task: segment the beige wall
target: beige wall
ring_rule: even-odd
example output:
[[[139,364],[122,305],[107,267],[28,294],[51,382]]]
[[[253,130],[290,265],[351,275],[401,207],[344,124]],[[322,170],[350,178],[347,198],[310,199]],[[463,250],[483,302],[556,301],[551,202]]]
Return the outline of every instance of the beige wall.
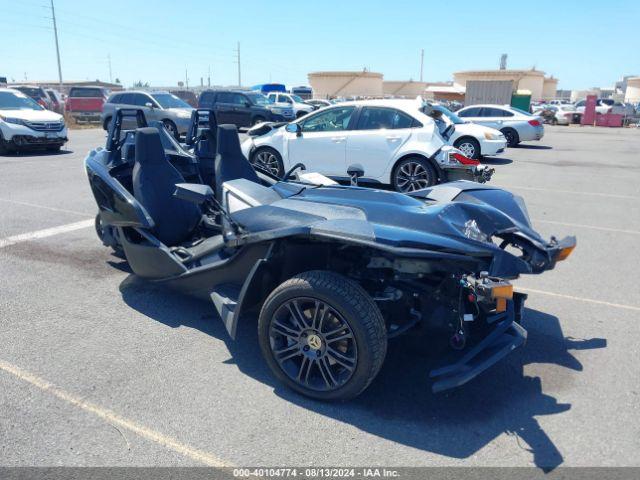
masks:
[[[640,77],[634,77],[627,80],[627,86],[624,101],[632,103],[640,102]]]
[[[427,84],[426,82],[412,81],[383,81],[383,94],[389,96],[401,96],[413,98],[424,95]]]
[[[530,90],[532,95],[532,100],[536,101],[543,98],[544,72],[533,70],[496,70],[494,71],[480,71],[460,72],[454,73],[454,83],[466,88],[466,82],[470,80],[510,80],[514,81],[514,85],[517,90]]]
[[[381,97],[383,94],[383,78],[382,74],[371,72],[318,72],[308,74],[309,84],[313,90],[314,98],[348,97],[349,96],[372,96]]]
[[[549,78],[545,78],[543,83],[542,98],[546,100],[556,99],[557,86],[558,82],[557,79]]]

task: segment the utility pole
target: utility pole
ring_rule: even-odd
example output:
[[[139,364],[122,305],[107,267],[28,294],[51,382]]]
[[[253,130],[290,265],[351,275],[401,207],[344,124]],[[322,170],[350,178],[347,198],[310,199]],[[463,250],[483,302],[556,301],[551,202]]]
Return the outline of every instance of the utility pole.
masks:
[[[237,45],[237,52],[236,50],[237,56],[237,60],[238,78],[238,85],[240,88],[241,84],[241,60],[240,47],[240,43],[238,40]]]
[[[55,42],[57,58],[57,62],[59,78],[59,88],[61,95],[63,92],[63,83],[61,70],[61,66],[59,46],[57,28],[55,13],[54,5],[53,0],[51,0],[51,6],[52,18],[54,30]]]
[[[188,91],[189,87],[188,70],[185,66],[185,82],[186,88]]]
[[[424,56],[424,49],[422,49],[421,52],[420,72],[420,82],[424,81],[423,80],[423,74]]]
[[[209,88],[211,85],[211,71],[210,66],[208,66],[208,70],[207,85]]]
[[[113,83],[112,74],[111,60],[110,53],[108,55],[108,59],[109,77],[110,83]]]

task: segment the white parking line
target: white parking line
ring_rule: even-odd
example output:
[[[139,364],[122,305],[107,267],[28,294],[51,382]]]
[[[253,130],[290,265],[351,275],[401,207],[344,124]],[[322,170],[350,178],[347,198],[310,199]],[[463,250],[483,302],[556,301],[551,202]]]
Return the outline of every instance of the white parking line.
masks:
[[[624,199],[633,200],[640,200],[640,196],[624,195],[598,192],[578,191],[555,189],[541,188],[520,186],[516,185],[501,185],[507,188],[513,189],[517,189],[546,192],[571,194],[591,196],[604,197]]]
[[[213,467],[223,467],[231,465],[212,454],[192,447],[173,438],[146,427],[132,420],[126,418],[110,410],[85,400],[80,397],[68,392],[33,374],[7,362],[0,359],[0,369],[33,386],[54,396],[59,399],[84,411],[95,415],[108,423],[125,429],[143,438],[161,445],[195,461]]]
[[[522,291],[526,293],[532,293],[545,295],[584,302],[607,306],[610,307],[630,310],[640,312],[640,307],[631,305],[612,303],[610,302],[575,296],[562,294],[540,290],[523,287],[517,287],[516,290]]]
[[[44,238],[60,234],[93,226],[95,219],[89,219],[73,223],[50,228],[21,234],[0,239],[0,248],[2,248],[30,240]]]
[[[620,233],[638,235],[640,235],[640,231],[632,230],[619,229],[606,227],[602,227],[590,225],[562,222],[556,221],[536,219],[532,219],[532,223],[545,223],[555,225],[559,225],[579,228],[583,228]]]
[[[13,203],[13,204],[26,206],[38,208],[47,210],[52,211],[75,214],[85,216],[90,214],[90,213],[58,208],[52,207],[20,201],[16,200],[0,198],[1,202]]]

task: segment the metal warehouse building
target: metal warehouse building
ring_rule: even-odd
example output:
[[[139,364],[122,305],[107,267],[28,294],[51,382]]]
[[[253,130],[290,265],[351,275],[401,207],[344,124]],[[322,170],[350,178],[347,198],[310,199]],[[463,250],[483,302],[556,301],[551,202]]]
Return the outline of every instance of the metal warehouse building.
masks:
[[[327,98],[357,96],[368,96],[381,97],[383,94],[383,75],[380,73],[371,72],[366,69],[358,72],[350,71],[336,71],[314,72],[308,74],[309,83],[313,90],[314,98]]]
[[[506,70],[493,70],[463,71],[454,73],[454,84],[466,89],[466,83],[469,81],[494,81],[498,80],[507,81],[513,81],[514,90],[529,90],[532,95],[532,100],[552,99],[556,97],[556,93],[558,80],[552,76],[546,78],[544,72],[533,69],[529,70]]]

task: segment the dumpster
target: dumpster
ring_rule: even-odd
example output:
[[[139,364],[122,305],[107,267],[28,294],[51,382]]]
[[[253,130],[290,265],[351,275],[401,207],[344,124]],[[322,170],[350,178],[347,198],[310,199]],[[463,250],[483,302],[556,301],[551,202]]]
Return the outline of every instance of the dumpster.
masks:
[[[511,106],[519,109],[528,112],[530,111],[531,97],[531,91],[527,90],[518,90],[512,94],[511,101]]]

